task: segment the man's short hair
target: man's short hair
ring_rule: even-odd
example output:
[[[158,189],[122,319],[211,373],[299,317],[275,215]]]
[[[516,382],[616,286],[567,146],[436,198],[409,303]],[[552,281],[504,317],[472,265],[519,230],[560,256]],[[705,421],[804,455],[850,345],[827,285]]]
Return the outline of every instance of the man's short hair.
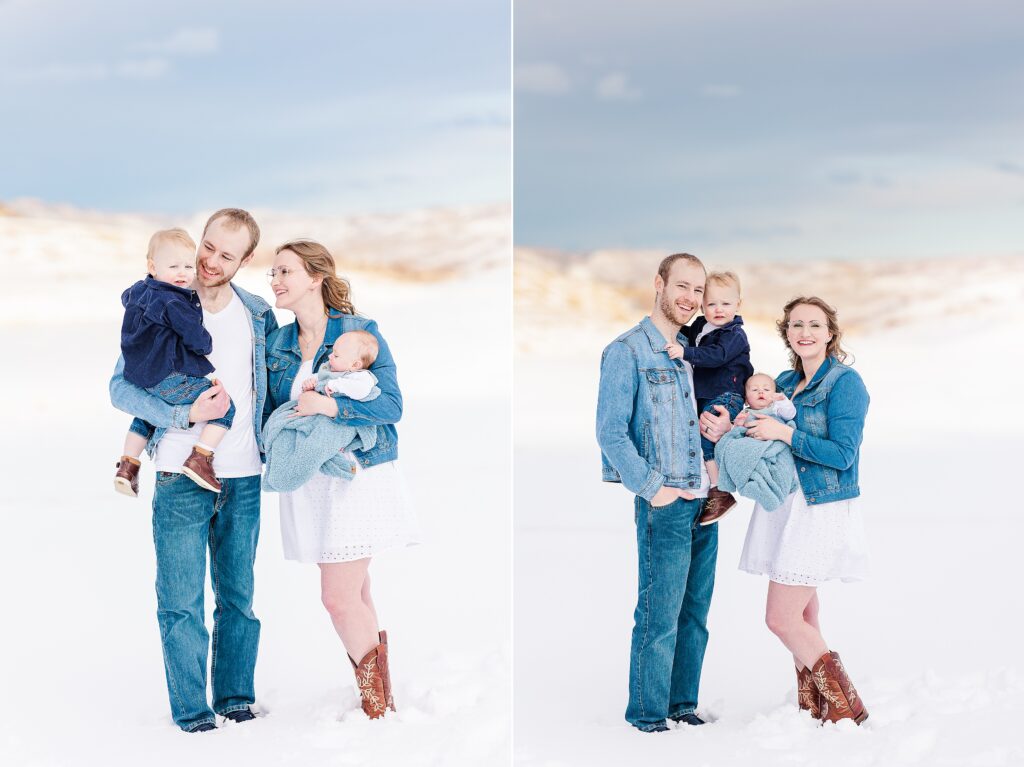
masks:
[[[211,215],[204,226],[203,233],[204,238],[209,227],[214,221],[223,218],[227,220],[231,229],[237,229],[245,226],[248,230],[250,237],[250,245],[242,256],[242,260],[251,255],[257,246],[260,238],[260,229],[251,214],[243,209],[231,208],[226,208],[217,211]]]
[[[658,270],[658,274],[663,281],[667,283],[672,267],[676,261],[684,260],[693,265],[700,267],[707,275],[707,271],[701,260],[697,257],[691,254],[685,253],[677,253],[665,257],[660,264]]]
[[[194,254],[196,250],[196,244],[188,233],[182,227],[156,231],[150,239],[147,252],[147,261],[152,261],[155,251],[159,245],[168,242],[174,242],[191,249]]]

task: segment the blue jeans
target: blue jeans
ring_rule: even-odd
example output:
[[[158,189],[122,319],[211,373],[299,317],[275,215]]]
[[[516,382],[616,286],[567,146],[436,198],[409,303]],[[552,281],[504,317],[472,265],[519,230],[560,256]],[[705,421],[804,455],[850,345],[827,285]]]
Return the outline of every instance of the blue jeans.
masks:
[[[153,528],[157,562],[156,588],[159,624],[171,710],[175,723],[186,732],[205,722],[215,722],[215,715],[243,709],[255,701],[253,678],[261,624],[252,612],[253,570],[260,520],[260,477],[222,478],[222,491],[218,494],[205,490],[181,473],[158,472],[153,503]],[[207,700],[207,658],[210,639],[205,623],[204,602],[207,550],[211,568],[211,578],[216,604],[212,642],[212,711]]]
[[[679,499],[665,507],[653,507],[638,495],[635,502],[639,568],[639,589],[632,634],[627,721],[641,730],[650,731],[671,717],[693,712],[697,705],[700,677],[708,635],[706,624],[714,583],[718,541],[716,525],[700,526],[698,522],[703,501]]]
[[[735,419],[744,407],[744,397],[734,392],[726,392],[709,400],[699,400],[697,404],[699,413],[708,412],[717,415],[718,413],[714,406],[719,404],[727,408],[731,419]],[[702,431],[700,439],[703,457],[705,461],[714,460],[715,454],[715,444],[706,438]]]
[[[179,373],[173,373],[153,387],[149,387],[145,390],[159,397],[165,402],[172,405],[192,404],[202,393],[212,387],[213,383],[209,378],[188,375]],[[130,426],[130,431],[149,439],[154,431],[154,427],[142,419],[134,418]],[[226,429],[231,429],[235,412],[235,405],[230,401],[228,410],[223,417],[208,422],[209,424],[222,426]]]

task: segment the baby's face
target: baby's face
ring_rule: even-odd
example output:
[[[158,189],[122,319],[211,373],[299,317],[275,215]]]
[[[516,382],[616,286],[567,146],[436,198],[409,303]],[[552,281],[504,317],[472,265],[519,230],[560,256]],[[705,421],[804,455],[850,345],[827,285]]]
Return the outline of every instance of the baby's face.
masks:
[[[358,339],[343,335],[335,342],[329,359],[330,369],[334,372],[343,372],[362,369],[363,365],[361,351],[361,346]]]
[[[717,327],[721,327],[732,321],[738,311],[740,303],[739,293],[734,286],[717,284],[709,282],[706,287],[702,308],[705,317],[709,323]]]
[[[149,272],[155,279],[184,288],[190,288],[195,278],[195,253],[185,245],[175,242],[162,242],[156,247],[149,265]]]
[[[772,378],[766,375],[757,374],[749,378],[745,386],[745,397],[747,405],[752,409],[763,409],[769,406],[774,400],[774,395],[776,391],[775,383]]]

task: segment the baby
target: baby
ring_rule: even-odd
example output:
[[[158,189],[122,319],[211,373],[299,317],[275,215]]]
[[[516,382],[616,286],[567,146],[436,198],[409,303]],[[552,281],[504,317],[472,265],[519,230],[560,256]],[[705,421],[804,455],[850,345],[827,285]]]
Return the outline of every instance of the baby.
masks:
[[[157,231],[151,238],[147,254],[148,276],[122,293],[122,303],[125,308],[121,336],[125,379],[173,405],[191,404],[216,382],[204,376],[215,371],[206,356],[212,351],[212,338],[203,325],[203,310],[196,293],[191,289],[195,276],[196,245],[183,228]],[[225,416],[207,423],[191,453],[183,465],[183,473],[205,489],[219,494],[221,487],[213,469],[213,454],[233,422],[235,408],[232,402]],[[150,424],[136,418],[131,425],[115,475],[114,486],[118,492],[134,497],[138,495],[139,458],[154,430]]]
[[[377,378],[368,369],[376,359],[379,349],[377,340],[370,332],[359,330],[344,333],[337,338],[328,359],[320,368],[317,374],[305,379],[302,384],[303,391],[315,390],[329,396],[344,396],[357,400],[363,400],[372,392],[377,383]]]
[[[796,415],[795,405],[780,392],[776,391],[774,380],[769,376],[760,373],[751,376],[745,385],[746,407],[735,419],[734,428],[723,436],[716,448],[721,486],[757,501],[767,512],[778,508],[796,487],[796,471],[790,447],[782,440],[761,440],[746,436],[746,424],[754,420],[749,416],[756,414],[771,417],[783,422],[792,422]]]
[[[671,359],[688,361],[693,367],[694,390],[698,411],[717,413],[716,407],[721,406],[735,419],[744,404],[744,385],[753,372],[750,360],[750,346],[742,326],[742,317],[737,314],[741,303],[739,278],[733,272],[711,272],[707,277],[702,307],[703,316],[696,319],[690,327],[683,329],[688,335],[692,345],[685,347],[671,343],[665,348]],[[736,501],[732,495],[718,488],[718,468],[715,462],[715,445],[701,433],[701,447],[711,486],[700,520],[701,526],[715,523],[734,506]]]

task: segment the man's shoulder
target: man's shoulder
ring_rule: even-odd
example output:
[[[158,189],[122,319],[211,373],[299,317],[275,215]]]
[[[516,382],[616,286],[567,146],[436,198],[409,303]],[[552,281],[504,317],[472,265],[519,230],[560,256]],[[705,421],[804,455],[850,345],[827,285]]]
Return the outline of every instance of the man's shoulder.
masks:
[[[242,288],[232,281],[231,286],[245,307],[255,316],[261,316],[267,312],[270,308],[269,303],[263,298]]]

